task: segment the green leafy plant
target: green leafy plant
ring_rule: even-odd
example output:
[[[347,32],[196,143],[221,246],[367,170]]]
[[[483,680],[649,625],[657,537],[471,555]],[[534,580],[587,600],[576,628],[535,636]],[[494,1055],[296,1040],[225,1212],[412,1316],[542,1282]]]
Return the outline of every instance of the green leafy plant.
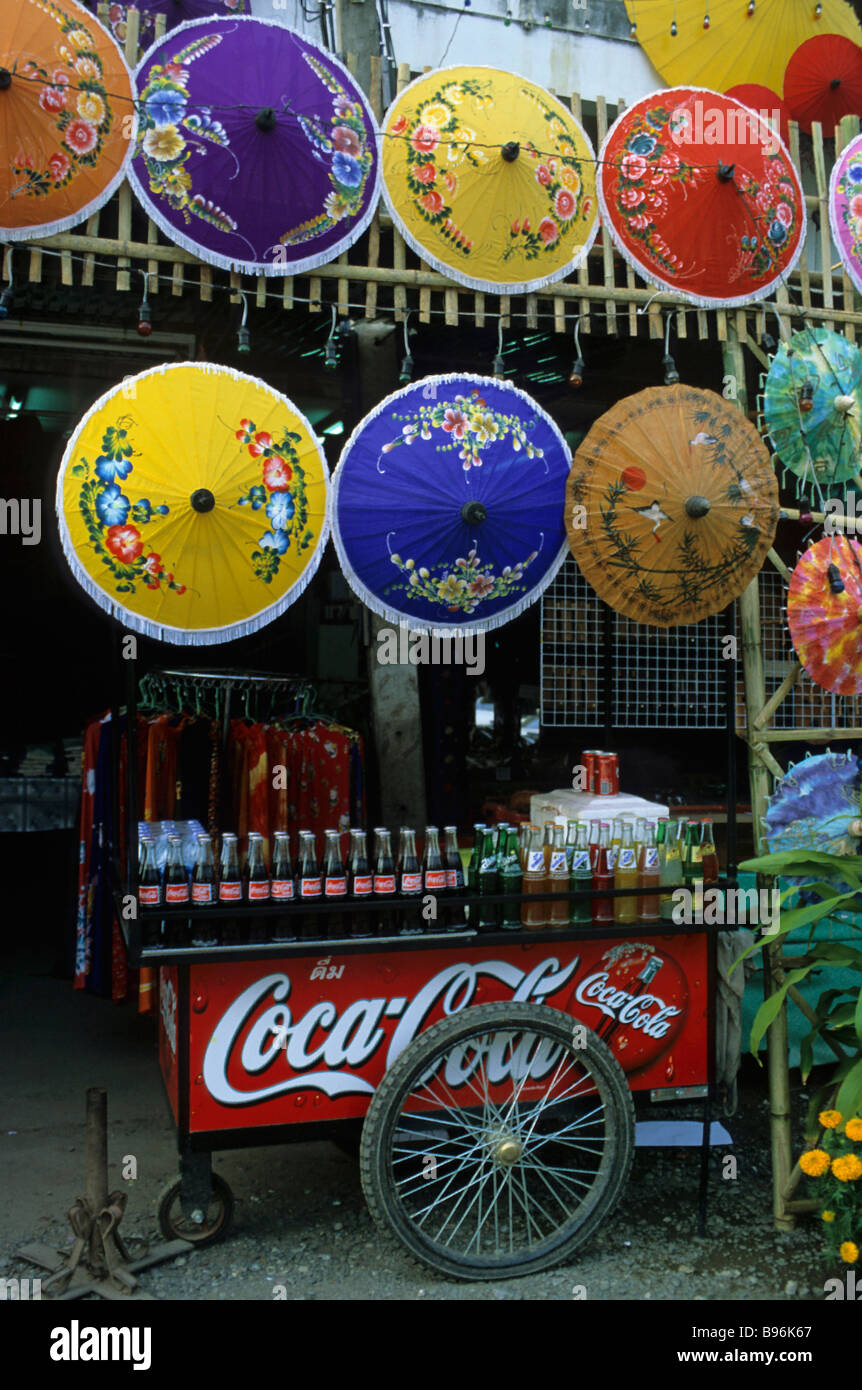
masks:
[[[789,989],[821,968],[837,968],[849,971],[847,986],[825,990],[817,1000],[811,1030],[801,1041],[799,1064],[804,1083],[813,1069],[813,1045],[819,1036],[839,1058],[832,1074],[811,1100],[806,1131],[812,1133],[816,1114],[827,1096],[843,1115],[855,1116],[862,1108],[862,984],[852,977],[862,976],[862,952],[845,942],[815,940],[814,925],[841,910],[862,910],[862,856],[839,856],[801,848],[747,860],[739,865],[742,871],[793,878],[796,882],[782,892],[782,903],[802,889],[816,900],[781,911],[778,923],[742,953],[733,968],[750,954],[808,929],[805,954],[796,958],[779,987],[760,1005],[752,1025],[750,1044],[753,1054],[784,1003]]]

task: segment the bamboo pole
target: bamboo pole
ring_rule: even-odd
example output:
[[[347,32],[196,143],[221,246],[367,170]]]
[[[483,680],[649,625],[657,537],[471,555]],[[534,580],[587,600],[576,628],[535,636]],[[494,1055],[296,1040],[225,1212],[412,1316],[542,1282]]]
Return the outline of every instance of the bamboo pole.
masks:
[[[766,556],[785,581],[789,583],[791,576],[791,572],[783,560],[773,548],[770,548]]]
[[[406,248],[404,240],[397,228],[393,227],[393,277],[391,282],[395,285],[393,300],[396,322],[402,322],[405,316],[406,304],[406,293],[403,287],[404,279],[397,278],[406,276]],[[397,69],[396,92],[401,93],[410,81],[410,67],[408,63],[399,63]]]
[[[742,640],[752,825],[756,853],[761,853],[770,774],[762,755],[766,735],[757,736],[754,722],[767,703],[762,652],[759,587],[759,579],[755,578],[744,591],[739,600]],[[785,1209],[783,1194],[792,1166],[792,1145],[786,1003],[783,1004],[767,1033],[770,1104],[770,1123],[773,1187],[773,1217],[777,1229],[791,1229],[795,1220]],[[746,364],[734,323],[727,326],[728,341],[723,350],[724,373],[733,375],[737,382],[737,407],[747,414]],[[772,945],[765,948],[764,987],[770,995],[779,987],[780,949]],[[758,888],[767,885],[758,875]]]
[[[590,299],[582,295],[580,298],[578,312],[580,316],[580,329],[587,335],[590,331],[590,318],[589,313]],[[589,286],[589,270],[588,265],[589,257],[584,257],[577,270],[577,283],[580,290]],[[571,93],[570,104],[573,116],[580,122],[582,117],[582,108],[580,95],[576,93]],[[636,335],[637,327],[636,322],[632,333]],[[599,232],[599,241],[604,233]]]
[[[600,233],[602,249],[604,287],[611,289],[615,288],[614,254],[612,241],[608,229],[602,225]],[[607,107],[605,98],[599,95],[596,100],[598,147],[602,145],[608,130]],[[615,302],[611,297],[607,304],[606,328],[608,335],[617,335],[617,323]]]
[[[797,742],[824,743],[834,740],[853,740],[862,738],[862,727],[849,727],[845,729],[834,728],[802,728],[774,730],[764,730],[762,737],[771,743],[782,742]]]
[[[370,55],[370,90],[369,99],[373,115],[379,126],[383,117],[382,96],[382,61],[380,55]],[[380,213],[378,207],[375,211],[369,230],[367,258],[369,266],[378,266],[380,245]],[[369,281],[366,288],[365,309],[365,319],[370,320],[376,319],[378,287],[376,283]]]
[[[812,121],[812,143],[817,189],[817,201],[820,225],[819,229],[821,264],[823,275],[823,297],[824,309],[831,310],[833,305],[833,282],[832,273],[826,274],[830,267],[831,257],[831,243],[827,202],[828,184],[825,169],[824,150],[821,123]],[[826,320],[827,326],[834,329],[835,324],[831,314]]]
[[[811,308],[810,281],[810,261],[812,250],[812,238],[808,237],[798,266],[799,280],[803,311],[807,315]],[[790,151],[793,164],[796,169],[800,169],[799,127],[797,122],[790,121]],[[806,218],[808,211],[808,200],[806,196],[805,200]],[[816,199],[812,200],[816,205]]]
[[[802,668],[798,661],[794,661],[781,684],[768,701],[754,721],[754,729],[760,729],[767,725],[775,711],[794,687],[798,681]]]

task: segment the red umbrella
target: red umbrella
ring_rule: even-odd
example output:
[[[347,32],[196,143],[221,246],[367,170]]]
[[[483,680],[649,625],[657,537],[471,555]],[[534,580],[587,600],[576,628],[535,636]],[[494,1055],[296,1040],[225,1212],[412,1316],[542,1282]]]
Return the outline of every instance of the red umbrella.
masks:
[[[785,144],[789,144],[789,121],[793,118],[787,105],[780,96],[767,86],[752,82],[739,84],[727,89],[725,94],[758,113],[762,118],[774,126],[777,117],[779,133]]]
[[[741,305],[768,296],[792,270],[800,254],[805,234],[805,206],[801,184],[779,135],[760,116],[731,97],[701,88],[674,88],[643,97],[622,113],[608,132],[599,157],[597,186],[602,218],[621,254],[648,280],[675,291],[692,303],[708,306]]]
[[[830,135],[844,115],[862,115],[862,47],[845,37],[833,34],[822,34],[805,41],[796,49],[787,65],[784,80],[784,97],[792,116],[803,130],[810,133],[812,122],[820,122],[825,135]]]

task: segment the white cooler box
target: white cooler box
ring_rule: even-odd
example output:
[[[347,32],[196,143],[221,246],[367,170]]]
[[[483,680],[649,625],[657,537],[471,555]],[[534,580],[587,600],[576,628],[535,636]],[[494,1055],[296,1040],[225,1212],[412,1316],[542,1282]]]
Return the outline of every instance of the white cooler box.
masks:
[[[545,821],[553,820],[564,825],[568,820],[609,821],[616,819],[633,821],[640,817],[653,821],[669,815],[668,807],[664,804],[648,801],[640,797],[622,793],[612,796],[606,796],[564,789],[560,789],[531,797],[530,812],[531,822],[541,826]]]

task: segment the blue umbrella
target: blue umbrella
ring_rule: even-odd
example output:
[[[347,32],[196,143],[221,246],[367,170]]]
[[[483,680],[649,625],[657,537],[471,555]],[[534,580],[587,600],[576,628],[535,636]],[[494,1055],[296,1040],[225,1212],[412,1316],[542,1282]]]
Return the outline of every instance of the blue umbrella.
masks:
[[[786,774],[777,782],[765,816],[765,839],[770,853],[809,849],[824,853],[845,856],[859,854],[860,818],[860,769],[855,753],[833,753],[828,750],[820,754],[809,754],[798,764],[791,763]],[[787,883],[803,885],[811,880],[787,877]],[[843,881],[835,884],[841,891],[850,892],[850,885]]]
[[[530,397],[507,382],[468,374],[428,377],[388,397],[358,425],[345,446],[334,477],[334,539],[343,571],[356,594],[378,615],[413,629],[436,629],[454,634],[497,628],[530,607],[555,576],[568,551],[564,521],[565,488],[572,460],[564,438],[552,420]]]

